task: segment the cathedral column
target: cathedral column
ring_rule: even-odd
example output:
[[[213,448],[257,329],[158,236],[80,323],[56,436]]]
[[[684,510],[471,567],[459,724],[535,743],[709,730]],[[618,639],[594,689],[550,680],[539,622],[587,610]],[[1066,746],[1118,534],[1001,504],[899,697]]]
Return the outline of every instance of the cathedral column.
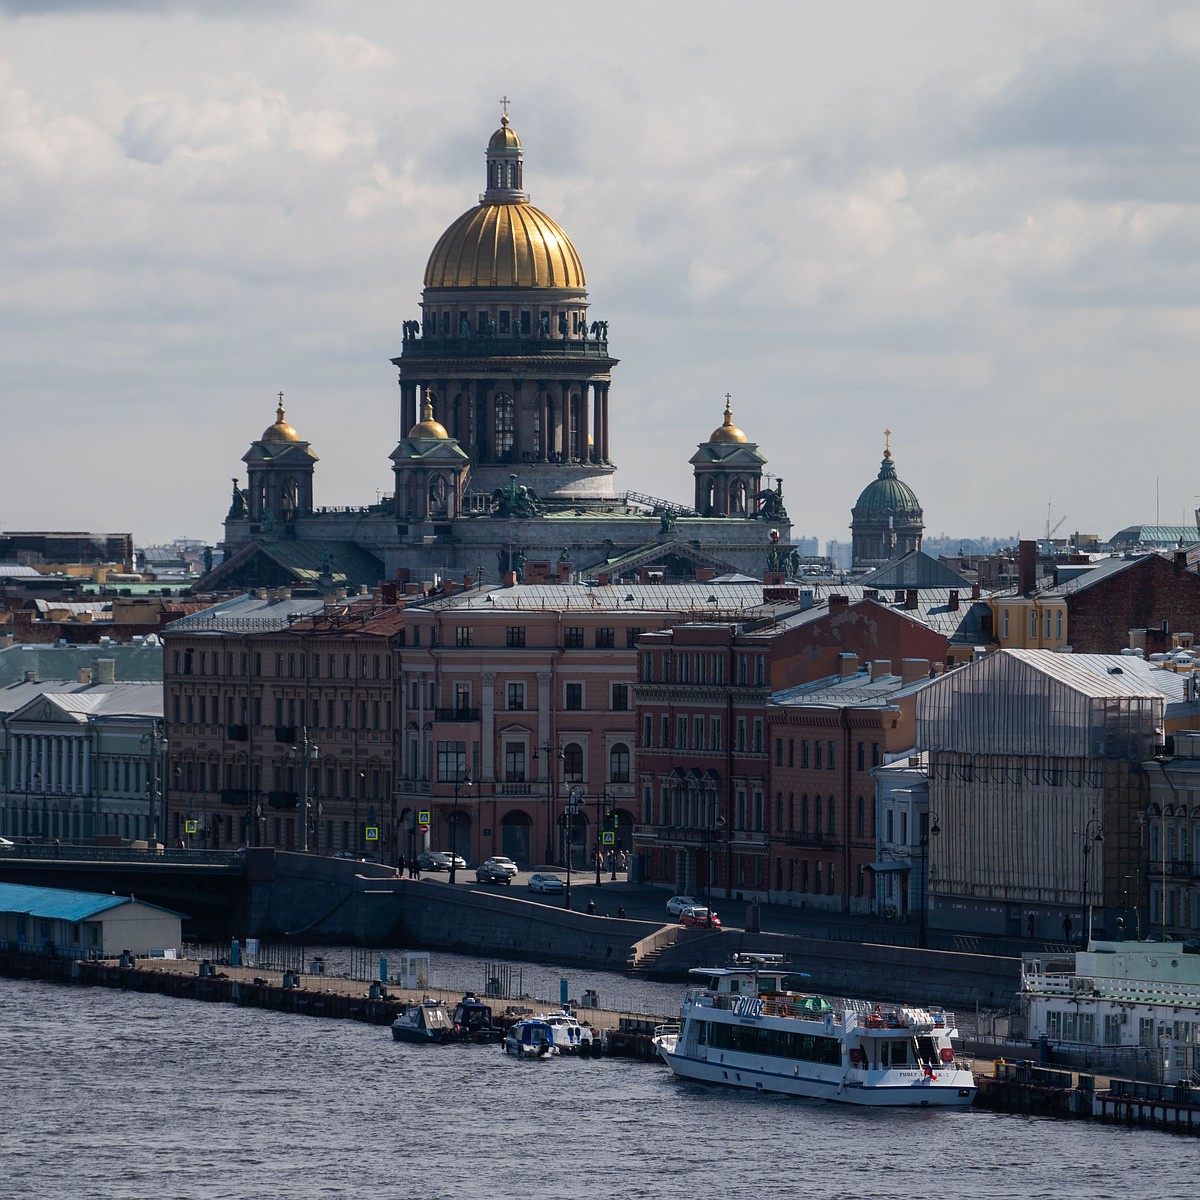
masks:
[[[603,440],[603,462],[607,463],[611,461],[609,440],[610,426],[609,401],[609,385],[606,381],[602,386],[603,408],[602,434]]]
[[[492,462],[497,461],[496,424],[495,389],[494,383],[487,383],[486,388],[486,430],[479,439],[480,447],[486,447],[487,461]]]
[[[417,423],[417,407],[415,398],[420,385],[409,382],[401,384],[402,397],[400,429],[400,437],[406,436],[408,431]]]
[[[593,385],[594,401],[593,424],[593,434],[594,462],[603,463],[606,459],[604,440],[604,427],[603,416],[604,408],[603,385],[598,383]]]
[[[538,460],[544,462],[549,459],[550,432],[549,426],[550,416],[548,390],[545,382],[538,382],[537,403],[539,407],[539,434],[537,452]]]
[[[578,457],[581,462],[588,462],[590,458],[588,443],[590,422],[589,407],[589,385],[586,380],[581,382],[578,419]]]

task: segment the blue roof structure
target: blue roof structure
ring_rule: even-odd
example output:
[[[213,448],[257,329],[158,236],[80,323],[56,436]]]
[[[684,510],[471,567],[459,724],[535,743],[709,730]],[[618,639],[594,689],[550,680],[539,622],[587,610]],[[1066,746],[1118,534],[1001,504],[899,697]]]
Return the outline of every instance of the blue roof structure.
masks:
[[[25,914],[36,918],[80,922],[121,906],[136,902],[175,915],[171,910],[126,896],[75,891],[0,882],[0,912]]]

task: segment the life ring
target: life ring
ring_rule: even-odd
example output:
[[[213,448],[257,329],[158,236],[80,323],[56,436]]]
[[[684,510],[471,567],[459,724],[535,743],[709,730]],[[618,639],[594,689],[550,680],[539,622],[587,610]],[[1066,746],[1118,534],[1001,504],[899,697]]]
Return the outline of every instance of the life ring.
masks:
[[[779,1011],[780,1016],[784,1017],[788,1017],[790,1014],[789,1007],[785,1004],[780,1006]]]

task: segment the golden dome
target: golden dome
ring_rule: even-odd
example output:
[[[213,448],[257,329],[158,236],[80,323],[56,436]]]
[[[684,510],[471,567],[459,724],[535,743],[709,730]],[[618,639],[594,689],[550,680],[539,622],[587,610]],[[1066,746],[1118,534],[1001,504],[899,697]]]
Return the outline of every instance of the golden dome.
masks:
[[[282,393],[280,393],[275,423],[264,431],[261,440],[265,443],[292,443],[300,441],[299,436],[293,427],[287,424],[284,419],[285,415],[282,399]]]
[[[521,149],[520,139],[514,130],[510,128],[507,115],[503,115],[501,119],[501,127],[494,132],[489,141],[488,150],[507,149]]]
[[[431,439],[448,440],[450,435],[444,426],[433,418],[432,393],[427,389],[422,408],[421,421],[412,427],[407,436],[411,439]]]
[[[548,216],[529,203],[484,203],[464,213],[446,230],[433,249],[424,272],[425,288],[511,287],[584,289],[586,285],[581,260],[566,233]]]
[[[727,392],[723,424],[714,431],[707,440],[711,443],[747,443],[748,439],[743,431],[732,424],[731,397]]]

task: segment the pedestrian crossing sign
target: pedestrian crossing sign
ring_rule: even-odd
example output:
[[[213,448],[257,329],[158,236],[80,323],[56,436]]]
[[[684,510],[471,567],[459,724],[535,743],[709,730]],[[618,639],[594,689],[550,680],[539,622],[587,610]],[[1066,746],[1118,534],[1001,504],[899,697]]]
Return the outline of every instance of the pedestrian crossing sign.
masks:
[[[602,844],[610,846],[615,844],[615,834],[611,831],[604,831],[601,835]]]
[[[365,839],[368,841],[378,841],[379,837],[379,830],[377,826],[366,826],[365,831]]]
[[[431,825],[431,811],[427,810],[423,810],[418,813],[418,824],[425,826]]]

